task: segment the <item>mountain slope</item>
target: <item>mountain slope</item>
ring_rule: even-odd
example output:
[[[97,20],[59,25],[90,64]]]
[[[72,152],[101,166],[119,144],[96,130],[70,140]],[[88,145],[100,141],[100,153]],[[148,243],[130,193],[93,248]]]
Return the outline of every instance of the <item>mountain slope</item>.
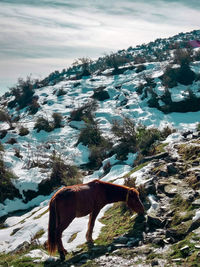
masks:
[[[82,59],[74,66],[61,72],[55,72],[42,81],[33,81],[29,78],[25,81],[19,80],[17,85],[1,98],[1,141],[4,148],[2,150],[3,174],[12,170],[9,179],[17,190],[13,198],[9,196],[7,189],[1,189],[4,196],[1,206],[0,216],[7,216],[12,212],[37,207],[21,217],[9,217],[4,225],[5,229],[0,230],[1,241],[0,252],[9,252],[19,248],[26,241],[28,247],[39,231],[42,236],[36,237],[42,245],[46,241],[47,219],[48,221],[47,204],[55,189],[62,185],[86,181],[96,178],[121,184],[128,181],[139,186],[140,183],[144,184],[144,194],[143,198],[149,214],[144,221],[146,237],[142,240],[143,244],[150,244],[160,237],[159,246],[175,244],[181,239],[188,238],[192,230],[199,228],[199,213],[198,204],[192,204],[179,211],[178,205],[185,201],[180,199],[180,192],[186,195],[186,201],[190,198],[191,203],[199,201],[198,162],[198,133],[191,138],[185,131],[194,131],[198,128],[200,104],[199,81],[200,65],[199,49],[186,48],[188,39],[199,39],[200,30],[191,33],[181,34],[168,39],[160,39],[148,44],[111,54],[92,62],[87,59]],[[65,245],[73,250],[78,244],[84,243],[84,236],[87,218],[83,218],[71,225],[64,235]],[[186,236],[176,231],[182,220],[186,223]],[[139,171],[131,173],[135,165],[146,162],[151,162]],[[187,148],[187,143],[184,137],[190,139],[191,144],[195,149]],[[94,238],[98,236],[101,225],[98,221]],[[187,218],[177,216],[178,212],[185,214]],[[70,243],[66,243],[74,233],[75,237]],[[166,148],[164,154],[160,153],[162,147]],[[153,216],[150,212],[156,207]],[[150,233],[155,237],[151,240]],[[165,226],[165,232],[160,231]],[[167,216],[171,212],[175,214]],[[163,142],[168,143],[167,147]]]

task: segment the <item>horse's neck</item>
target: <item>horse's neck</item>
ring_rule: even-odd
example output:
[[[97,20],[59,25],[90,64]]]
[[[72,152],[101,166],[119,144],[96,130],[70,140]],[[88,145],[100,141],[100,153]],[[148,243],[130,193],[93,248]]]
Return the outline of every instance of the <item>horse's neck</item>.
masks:
[[[128,190],[128,189],[122,186],[117,186],[113,184],[105,184],[105,190],[106,196],[108,203],[111,203],[121,201],[125,201],[126,199],[127,194]]]

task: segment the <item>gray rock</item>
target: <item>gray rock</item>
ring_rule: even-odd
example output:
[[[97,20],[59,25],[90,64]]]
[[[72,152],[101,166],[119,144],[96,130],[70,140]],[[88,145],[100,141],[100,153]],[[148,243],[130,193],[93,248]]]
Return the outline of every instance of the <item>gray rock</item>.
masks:
[[[17,247],[13,252],[16,253],[20,251],[27,250],[27,249],[29,246],[30,245],[29,242],[25,241]]]
[[[138,246],[140,240],[137,238],[131,238],[130,241],[127,242],[127,246],[130,247]]]
[[[178,169],[175,167],[173,163],[171,163],[167,165],[167,170],[169,175],[173,175],[178,173]]]
[[[169,184],[164,187],[164,191],[167,195],[172,196],[173,196],[178,193],[178,187],[176,185],[172,184]]]
[[[158,238],[160,237],[153,239],[152,243],[156,245],[163,246],[164,245],[164,241],[163,238]]]
[[[148,215],[147,218],[147,225],[149,225],[150,230],[152,226],[154,228],[157,227],[155,228],[159,227],[162,227],[164,222],[159,218],[151,215]]]
[[[153,261],[152,259],[151,266],[158,266],[159,264],[158,260],[154,259]]]
[[[200,199],[196,199],[196,200],[192,202],[192,205],[198,207],[200,206]]]
[[[114,243],[123,244],[128,244],[126,243],[130,240],[128,238],[124,236],[121,236],[117,238],[114,240]]]

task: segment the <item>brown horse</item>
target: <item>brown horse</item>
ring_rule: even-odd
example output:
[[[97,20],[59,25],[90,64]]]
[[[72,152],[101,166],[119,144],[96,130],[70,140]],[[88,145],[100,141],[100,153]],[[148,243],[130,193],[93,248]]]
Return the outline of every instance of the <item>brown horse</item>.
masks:
[[[86,234],[86,238],[87,242],[92,242],[92,234],[95,221],[96,218],[101,209],[107,204],[116,202],[121,201],[125,201],[130,208],[134,211],[140,214],[144,214],[144,209],[143,205],[140,200],[138,191],[136,189],[105,182],[99,180],[95,180],[86,184],[76,185],[64,187],[57,191],[53,196],[50,201],[49,208],[49,216],[48,239],[48,249],[50,254],[54,253],[57,248],[60,255],[60,259],[64,261],[66,252],[63,246],[61,238],[62,238],[62,233],[69,225],[75,217],[81,217],[90,214],[87,233]]]

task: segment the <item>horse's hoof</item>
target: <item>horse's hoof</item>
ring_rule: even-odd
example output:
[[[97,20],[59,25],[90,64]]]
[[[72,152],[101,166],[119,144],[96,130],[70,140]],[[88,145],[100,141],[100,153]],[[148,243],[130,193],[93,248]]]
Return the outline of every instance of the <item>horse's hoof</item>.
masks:
[[[90,248],[94,246],[94,244],[93,240],[91,241],[87,241],[87,246]]]
[[[60,261],[65,261],[65,254],[62,250],[62,252],[59,252],[60,256]]]

